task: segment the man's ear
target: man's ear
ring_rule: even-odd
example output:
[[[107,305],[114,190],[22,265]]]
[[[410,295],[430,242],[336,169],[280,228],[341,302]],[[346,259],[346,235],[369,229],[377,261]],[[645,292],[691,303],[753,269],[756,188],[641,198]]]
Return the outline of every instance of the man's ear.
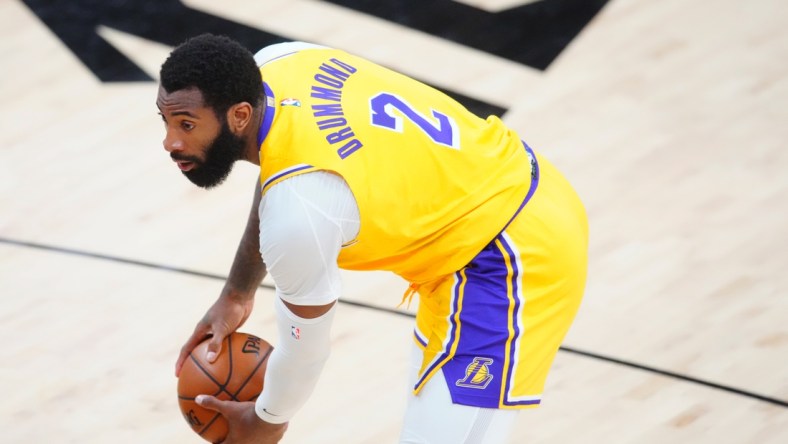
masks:
[[[241,102],[230,107],[227,112],[227,122],[231,130],[237,134],[243,133],[250,123],[253,115],[253,108],[251,104],[247,102]]]

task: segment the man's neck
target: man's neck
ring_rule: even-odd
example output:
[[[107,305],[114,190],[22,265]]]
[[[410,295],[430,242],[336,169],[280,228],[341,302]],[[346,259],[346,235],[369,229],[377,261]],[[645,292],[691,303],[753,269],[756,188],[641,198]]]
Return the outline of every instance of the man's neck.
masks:
[[[256,165],[260,165],[259,152],[260,148],[257,139],[263,119],[265,110],[265,103],[260,108],[255,110],[252,120],[256,124],[252,125],[249,125],[248,129],[245,135],[246,143],[243,158],[245,160]]]

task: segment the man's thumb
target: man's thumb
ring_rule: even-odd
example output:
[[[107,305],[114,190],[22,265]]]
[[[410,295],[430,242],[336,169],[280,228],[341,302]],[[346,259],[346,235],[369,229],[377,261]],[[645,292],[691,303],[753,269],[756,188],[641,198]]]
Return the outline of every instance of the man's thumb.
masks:
[[[208,362],[213,363],[221,352],[222,344],[225,336],[215,334],[209,341],[207,349],[206,358]]]
[[[225,402],[218,399],[212,396],[208,395],[199,395],[195,398],[195,402],[199,405],[206,408],[222,413]]]

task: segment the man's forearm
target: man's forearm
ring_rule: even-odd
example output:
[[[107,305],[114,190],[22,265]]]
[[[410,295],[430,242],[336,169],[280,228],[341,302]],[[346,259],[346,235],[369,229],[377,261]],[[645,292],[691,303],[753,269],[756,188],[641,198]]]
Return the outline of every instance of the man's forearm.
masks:
[[[330,353],[330,331],[336,309],[334,304],[324,306],[325,313],[317,317],[309,319],[299,317],[288,309],[281,299],[275,298],[275,311],[279,336],[279,341],[268,359],[265,375],[265,383],[262,392],[256,401],[255,409],[258,416],[266,422],[277,424],[288,422],[305,403],[312,393]]]
[[[246,227],[240,242],[225,286],[222,292],[222,296],[230,296],[246,298],[253,297],[256,291],[266,274],[266,268],[259,250],[259,220],[258,209],[261,197],[259,179],[255,188],[255,192]]]

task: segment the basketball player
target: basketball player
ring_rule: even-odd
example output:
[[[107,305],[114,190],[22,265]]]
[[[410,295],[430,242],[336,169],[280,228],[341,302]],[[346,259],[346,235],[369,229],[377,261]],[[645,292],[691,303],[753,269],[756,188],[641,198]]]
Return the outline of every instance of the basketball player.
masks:
[[[267,271],[276,283],[275,310],[280,337],[267,365],[264,390],[255,403],[236,403],[202,395],[198,402],[227,416],[231,428],[226,443],[278,443],[289,421],[310,396],[329,354],[331,325],[341,291],[339,269],[392,271],[412,283],[404,298],[420,294],[414,336],[412,386],[399,442],[441,444],[506,442],[519,409],[539,406],[548,370],[579,306],[585,284],[587,257],[587,220],[579,198],[561,174],[496,117],[481,119],[450,98],[428,86],[343,51],[297,42],[266,46],[254,56],[228,38],[202,34],[176,48],[162,66],[157,104],[166,127],[164,146],[180,170],[192,182],[207,189],[223,182],[238,159],[261,166],[252,207],[226,286],[184,346],[176,364],[176,374],[195,345],[211,336],[207,359],[213,362],[224,337],[242,325],[252,310],[254,294]]]

